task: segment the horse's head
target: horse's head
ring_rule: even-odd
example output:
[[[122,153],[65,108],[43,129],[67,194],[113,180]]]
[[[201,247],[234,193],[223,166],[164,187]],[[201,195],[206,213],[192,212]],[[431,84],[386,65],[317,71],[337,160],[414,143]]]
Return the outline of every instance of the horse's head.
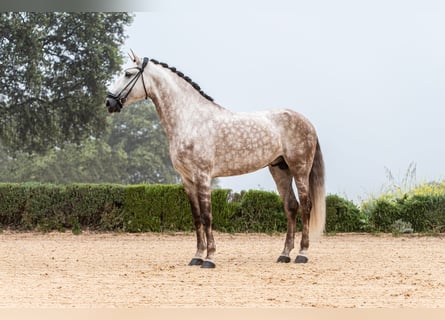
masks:
[[[144,80],[144,71],[149,59],[144,57],[142,61],[132,50],[132,54],[130,57],[134,63],[134,67],[131,67],[125,70],[123,75],[120,76],[115,82],[111,89],[107,94],[105,103],[110,113],[116,112],[120,112],[124,105],[141,100],[148,97],[147,89]]]

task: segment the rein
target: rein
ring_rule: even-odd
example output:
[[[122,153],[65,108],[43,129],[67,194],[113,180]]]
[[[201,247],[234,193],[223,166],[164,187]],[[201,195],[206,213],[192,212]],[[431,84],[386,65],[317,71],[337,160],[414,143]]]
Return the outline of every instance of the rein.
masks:
[[[144,80],[143,72],[149,60],[147,57],[144,57],[143,62],[141,67],[134,67],[139,70],[134,76],[127,84],[117,95],[110,92],[108,92],[106,97],[114,99],[118,103],[119,109],[119,110],[122,109],[123,105],[125,102],[129,94],[134,87],[140,77],[141,77],[145,93],[145,99],[147,99],[148,95]],[[126,89],[128,91],[124,94],[123,94]]]

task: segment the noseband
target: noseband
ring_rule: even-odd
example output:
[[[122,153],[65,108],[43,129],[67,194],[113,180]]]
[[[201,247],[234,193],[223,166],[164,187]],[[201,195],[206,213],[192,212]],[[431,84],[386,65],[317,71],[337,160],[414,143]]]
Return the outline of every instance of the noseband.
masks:
[[[144,80],[143,72],[149,60],[147,57],[143,57],[143,62],[141,67],[137,67],[135,68],[139,70],[138,71],[134,76],[127,84],[117,95],[110,92],[108,92],[106,97],[109,98],[113,99],[117,102],[119,110],[121,110],[129,94],[134,87],[140,77],[141,77],[145,93],[145,99],[147,99],[148,95]],[[126,92],[127,93],[123,94],[125,90]]]

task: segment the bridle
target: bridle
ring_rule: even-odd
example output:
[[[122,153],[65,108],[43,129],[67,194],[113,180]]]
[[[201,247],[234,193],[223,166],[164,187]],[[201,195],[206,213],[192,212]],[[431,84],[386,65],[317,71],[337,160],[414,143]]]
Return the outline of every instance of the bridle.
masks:
[[[149,60],[147,57],[144,57],[143,60],[141,67],[136,67],[134,68],[139,70],[138,71],[134,76],[127,84],[118,94],[114,94],[110,92],[108,92],[106,97],[109,98],[114,99],[117,103],[119,110],[121,110],[129,94],[134,87],[140,77],[141,77],[142,82],[145,93],[145,99],[147,99],[148,95],[144,80],[143,72]],[[127,93],[123,94],[125,90],[126,92]]]

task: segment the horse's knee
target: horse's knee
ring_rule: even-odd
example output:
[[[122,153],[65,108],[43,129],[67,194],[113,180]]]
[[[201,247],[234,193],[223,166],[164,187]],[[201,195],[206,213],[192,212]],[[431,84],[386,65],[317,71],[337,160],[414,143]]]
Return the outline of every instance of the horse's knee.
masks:
[[[294,215],[296,214],[299,208],[299,205],[296,199],[289,199],[286,203],[285,205],[285,209],[290,212]]]
[[[212,224],[212,214],[206,213],[207,214],[202,214],[201,217],[202,225],[203,223],[204,227],[210,227]]]

